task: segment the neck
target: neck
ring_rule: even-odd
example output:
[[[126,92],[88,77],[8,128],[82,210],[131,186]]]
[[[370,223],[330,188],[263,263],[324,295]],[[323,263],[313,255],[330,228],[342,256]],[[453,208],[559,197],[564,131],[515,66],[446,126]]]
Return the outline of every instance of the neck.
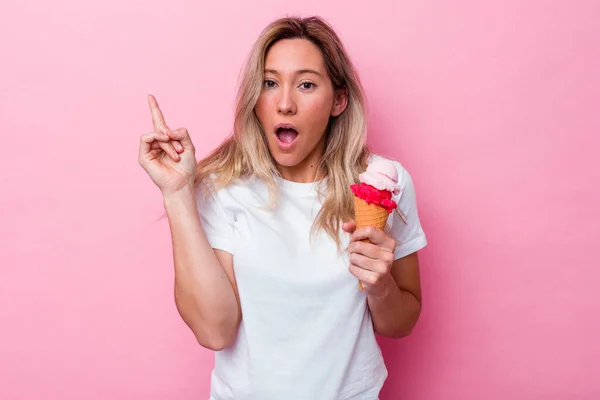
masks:
[[[305,183],[314,182],[322,179],[324,175],[324,171],[318,171],[317,169],[319,162],[323,156],[325,151],[326,135],[323,135],[323,137],[312,152],[303,160],[298,164],[290,167],[278,165],[277,166],[282,178],[286,180],[301,183]]]

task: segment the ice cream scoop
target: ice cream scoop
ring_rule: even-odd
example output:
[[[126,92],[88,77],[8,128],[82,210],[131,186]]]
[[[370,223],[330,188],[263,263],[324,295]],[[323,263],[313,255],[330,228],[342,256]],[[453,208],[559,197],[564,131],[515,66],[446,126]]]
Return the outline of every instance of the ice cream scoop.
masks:
[[[395,195],[399,194],[400,189],[398,185],[398,173],[396,168],[393,163],[387,160],[375,160],[369,164],[365,172],[359,175],[359,180],[363,183],[367,184],[381,190],[386,190]]]

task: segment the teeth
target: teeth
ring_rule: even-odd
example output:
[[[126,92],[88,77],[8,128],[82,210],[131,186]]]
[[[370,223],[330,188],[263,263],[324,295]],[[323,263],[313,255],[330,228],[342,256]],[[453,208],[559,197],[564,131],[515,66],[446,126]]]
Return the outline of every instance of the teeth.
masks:
[[[277,132],[279,132],[283,130],[290,130],[296,132],[297,132],[296,129],[289,127],[291,128],[287,128],[281,127],[277,129]]]

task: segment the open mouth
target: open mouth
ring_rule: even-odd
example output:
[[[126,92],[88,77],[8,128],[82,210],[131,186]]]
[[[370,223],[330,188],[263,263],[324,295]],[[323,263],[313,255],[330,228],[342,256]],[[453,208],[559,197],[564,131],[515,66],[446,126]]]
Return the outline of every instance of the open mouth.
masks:
[[[289,125],[282,126],[278,126],[275,131],[276,137],[277,137],[279,146],[283,149],[288,149],[292,147],[296,141],[299,135],[298,131],[293,126]]]
[[[291,143],[296,140],[297,136],[298,138],[298,133],[295,129],[291,128],[279,128],[276,132],[276,134],[279,140],[283,143]]]

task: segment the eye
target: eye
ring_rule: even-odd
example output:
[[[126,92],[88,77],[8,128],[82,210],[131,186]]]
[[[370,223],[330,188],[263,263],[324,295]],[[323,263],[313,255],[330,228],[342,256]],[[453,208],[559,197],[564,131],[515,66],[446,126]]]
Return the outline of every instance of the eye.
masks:
[[[317,86],[313,83],[308,81],[304,82],[301,85],[303,89],[309,90]]]
[[[277,84],[273,81],[268,79],[265,79],[264,82],[264,87],[267,88],[272,88]]]

